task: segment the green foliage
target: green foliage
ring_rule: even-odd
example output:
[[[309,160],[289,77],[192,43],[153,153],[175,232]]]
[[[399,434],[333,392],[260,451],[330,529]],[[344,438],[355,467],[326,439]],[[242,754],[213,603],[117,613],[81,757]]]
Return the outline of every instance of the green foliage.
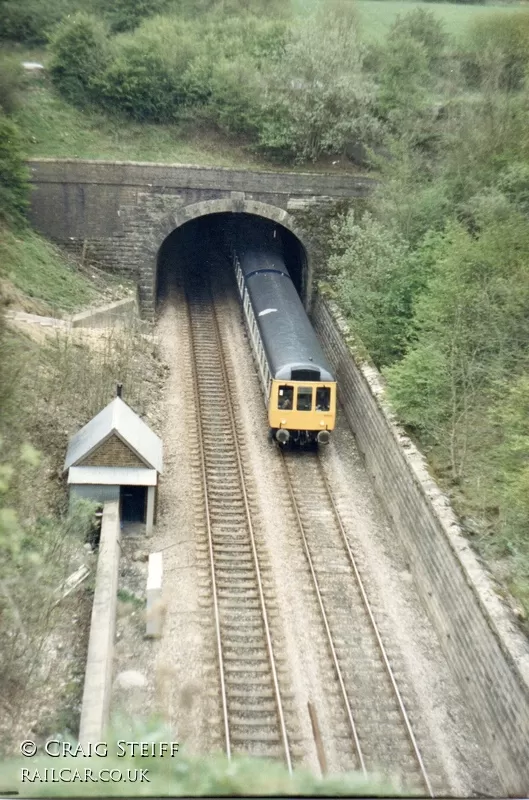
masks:
[[[448,42],[448,38],[444,23],[432,12],[423,8],[416,8],[403,16],[399,15],[393,24],[388,35],[390,39],[394,38],[398,40],[402,37],[409,37],[423,45],[425,49],[430,68],[435,67],[441,58]]]
[[[414,319],[415,340],[403,360],[387,370],[390,394],[395,406],[405,423],[419,428],[426,439],[439,443],[442,439],[447,447],[453,479],[460,479],[465,471],[468,442],[475,416],[487,402],[487,395],[494,383],[519,370],[528,359],[529,347],[529,272],[527,265],[529,238],[526,222],[513,212],[508,220],[491,221],[478,237],[473,236],[460,226],[452,225],[444,235],[438,236],[432,252],[435,263],[435,271],[415,304]],[[429,378],[439,396],[433,407],[431,395],[417,390],[418,365],[426,366],[432,354],[436,354],[429,371],[439,373]]]
[[[0,111],[0,222],[21,225],[24,221],[24,216],[28,203],[29,196],[28,171],[23,160],[19,131],[15,124]]]
[[[51,61],[49,66],[52,79],[63,95],[76,104],[84,104],[92,98],[94,81],[104,69],[110,57],[110,53],[106,29],[104,25],[97,17],[80,12],[72,17],[66,19],[58,26],[50,40]]]
[[[529,524],[529,376],[523,375],[518,377],[508,385],[504,385],[500,400],[492,414],[493,422],[498,426],[501,436],[501,442],[497,450],[498,463],[502,487],[502,501],[503,523],[508,532],[512,534],[519,546],[524,544]],[[529,577],[529,563],[526,568]]]
[[[497,183],[498,188],[513,204],[517,208],[525,214],[529,214],[529,163],[519,163],[515,162],[508,165],[498,178]]]
[[[214,65],[209,85],[210,93],[208,105],[208,115],[221,129],[229,133],[255,134],[259,127],[262,114],[260,102],[262,85],[254,64],[249,56],[242,54],[231,60],[225,58],[219,61]]]
[[[330,270],[337,275],[336,285],[339,293],[341,307],[345,310],[353,331],[360,339],[378,365],[391,363],[402,354],[405,345],[413,298],[424,279],[417,270],[418,264],[410,255],[409,248],[403,238],[380,223],[369,214],[365,214],[360,224],[355,221],[354,215],[352,211],[334,227],[333,247],[339,252],[329,259]]]
[[[168,4],[169,0],[99,0],[98,4],[100,9],[105,15],[109,22],[112,31],[117,33],[132,30],[138,26],[144,19],[163,12]]]
[[[383,118],[392,120],[394,125],[402,125],[403,117],[415,117],[417,113],[424,105],[427,97],[427,88],[430,82],[430,75],[428,63],[428,51],[424,44],[405,31],[399,31],[389,38],[381,53],[381,65],[378,76],[379,88],[378,108]]]
[[[483,16],[475,20],[468,34],[465,67],[467,75],[472,82],[491,87],[502,88],[511,91],[521,89],[529,63],[529,12],[524,9],[517,12],[492,18]]]
[[[167,69],[161,54],[153,49],[147,49],[135,43],[127,43],[117,54],[95,85],[99,97],[107,106],[124,112],[134,119],[139,121],[148,120],[163,122],[172,120],[176,117],[182,96],[178,91],[178,86]]]
[[[27,80],[22,66],[19,59],[14,56],[0,55],[0,106],[4,113],[9,115],[19,107],[22,91],[27,87]]]
[[[358,37],[355,12],[344,15],[343,8],[339,7],[326,12],[325,18],[321,15],[316,15],[303,22],[293,33],[292,38],[286,43],[283,55],[270,71],[264,103],[263,121],[259,136],[260,148],[282,158],[294,158],[300,161],[315,160],[323,153],[342,153],[349,142],[361,141],[368,143],[376,140],[379,132],[373,112],[373,88],[363,69],[364,49]]]
[[[25,0],[21,2],[17,0],[0,0],[0,39],[25,43],[31,45],[46,43],[48,35],[51,30],[67,12],[71,3],[67,0]]]
[[[381,180],[370,201],[370,207],[376,212],[376,216],[385,226],[403,236],[412,247],[417,247],[427,233],[444,229],[447,219],[453,211],[453,199],[450,194],[450,188],[442,178],[432,175],[431,161],[414,147],[414,134],[387,139],[389,158],[379,158],[376,162],[381,174]]]

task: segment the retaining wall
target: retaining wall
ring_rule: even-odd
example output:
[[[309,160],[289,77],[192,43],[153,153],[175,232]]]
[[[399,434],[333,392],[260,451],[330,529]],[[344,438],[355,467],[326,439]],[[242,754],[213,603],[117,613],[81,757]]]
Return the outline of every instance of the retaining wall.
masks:
[[[494,591],[492,583],[463,536],[446,498],[439,490],[427,471],[423,457],[396,423],[384,402],[384,388],[378,371],[369,365],[356,363],[347,344],[348,331],[334,306],[319,298],[314,308],[313,323],[336,374],[340,400],[378,494],[408,554],[411,569],[424,605],[439,637],[448,662],[474,715],[476,725],[491,756],[507,794],[527,796],[529,789],[529,646]]]
[[[90,310],[76,314],[71,319],[71,323],[72,327],[87,327],[94,328],[105,327],[139,317],[139,310],[137,297],[132,297],[121,300]]]
[[[119,501],[109,501],[104,503],[95,588],[93,603],[80,724],[79,740],[82,745],[103,740],[109,717],[111,691],[119,569],[120,537]]]

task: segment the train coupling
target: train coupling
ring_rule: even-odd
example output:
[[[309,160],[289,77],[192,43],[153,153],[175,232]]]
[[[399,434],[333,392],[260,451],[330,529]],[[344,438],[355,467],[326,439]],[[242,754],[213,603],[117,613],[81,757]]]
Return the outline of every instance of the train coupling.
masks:
[[[281,428],[276,431],[276,438],[278,442],[282,445],[286,445],[289,441],[290,437],[290,434],[288,430]]]
[[[317,436],[317,440],[318,444],[323,445],[328,444],[330,441],[330,435],[329,431],[325,430],[323,430],[318,432]]]

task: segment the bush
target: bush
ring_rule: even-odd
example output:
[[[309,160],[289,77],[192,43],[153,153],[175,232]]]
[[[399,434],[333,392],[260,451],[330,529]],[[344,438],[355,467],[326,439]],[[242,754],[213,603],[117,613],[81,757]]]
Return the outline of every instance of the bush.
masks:
[[[528,364],[529,342],[529,271],[526,266],[529,255],[529,232],[524,218],[513,211],[509,218],[492,221],[477,237],[458,225],[451,225],[445,235],[434,237],[431,254],[434,270],[426,288],[414,305],[414,342],[404,359],[387,371],[390,395],[404,423],[420,428],[426,440],[441,442],[449,457],[452,476],[459,479],[465,474],[469,438],[477,420],[490,403],[489,393],[496,381],[505,379]],[[428,375],[424,379],[433,380],[438,399],[433,404],[431,394],[421,390],[417,382],[420,364],[428,371],[436,367],[436,376]]]
[[[428,58],[428,52],[426,46],[408,33],[400,32],[388,38],[379,58],[381,63],[378,73],[379,92],[377,105],[379,114],[384,118],[392,121],[394,125],[400,126],[403,120],[411,121],[425,104],[427,96],[427,88],[431,81]]]
[[[409,322],[412,312],[412,301],[422,282],[416,273],[417,261],[413,259],[406,243],[398,234],[392,232],[367,213],[358,225],[351,211],[348,216],[333,228],[332,247],[339,252],[329,258],[329,267],[337,276],[336,281],[341,305],[347,316],[353,331],[360,339],[377,365],[390,364],[404,352]]]
[[[529,214],[529,164],[525,163],[513,163],[508,165],[500,175],[497,182],[498,189],[523,213]]]
[[[212,119],[223,131],[239,134],[256,134],[260,127],[262,115],[260,101],[261,86],[255,64],[248,56],[241,55],[231,61],[224,59],[214,66],[210,84],[210,90],[209,111]]]
[[[492,415],[493,422],[500,428],[502,441],[497,451],[499,473],[502,486],[502,516],[504,526],[519,544],[524,542],[529,524],[529,378],[525,375],[518,377],[504,388],[501,398]],[[525,540],[525,548],[529,544]]]
[[[295,158],[299,161],[315,160],[323,153],[343,153],[348,143],[359,141],[367,145],[377,140],[380,131],[373,113],[374,87],[363,70],[364,50],[358,38],[355,14],[344,16],[344,12],[330,10],[325,16],[315,15],[297,29],[285,46],[283,56],[271,68],[268,76],[268,87],[263,102],[263,119],[259,136],[260,147],[266,152],[284,159]]]
[[[529,12],[525,10],[515,12],[498,14],[477,19],[472,25],[468,34],[466,47],[463,57],[463,68],[469,82],[491,88],[501,88],[510,91],[519,90],[522,86],[529,64]]]
[[[390,38],[410,37],[421,44],[425,49],[430,66],[434,66],[441,58],[448,41],[448,37],[445,31],[443,22],[430,11],[422,8],[416,8],[403,16],[399,15],[391,27],[388,36]]]
[[[67,11],[69,5],[68,0],[23,0],[0,0],[0,39],[19,42],[31,45],[44,44],[47,40],[49,32],[61,19]]]
[[[122,48],[96,83],[98,99],[103,102],[111,109],[122,111],[134,119],[141,121],[169,122],[175,119],[179,104],[182,99],[161,55],[154,50],[147,50],[133,42]]]
[[[162,13],[168,4],[168,0],[109,0],[99,0],[99,7],[107,18],[112,31],[116,33],[133,30],[146,18]]]
[[[21,225],[24,221],[24,214],[28,205],[29,197],[29,185],[28,180],[29,174],[23,160],[19,131],[13,122],[9,120],[0,111],[0,222]]]
[[[106,28],[96,17],[82,13],[78,13],[60,24],[53,34],[50,43],[51,58],[50,69],[52,79],[63,95],[76,104],[84,104],[92,99],[94,79],[105,69],[110,57],[110,52]]]

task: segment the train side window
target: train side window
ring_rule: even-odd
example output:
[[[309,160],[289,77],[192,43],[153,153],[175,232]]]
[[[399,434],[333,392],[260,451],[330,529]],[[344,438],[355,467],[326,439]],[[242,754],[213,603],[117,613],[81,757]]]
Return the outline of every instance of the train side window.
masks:
[[[330,410],[330,388],[325,387],[321,387],[316,390],[316,410],[322,412],[326,412]]]
[[[299,387],[297,394],[297,411],[308,411],[312,410],[312,387]]]
[[[294,390],[292,386],[283,385],[285,386],[279,386],[278,393],[278,408],[281,410],[293,410],[293,400]]]

